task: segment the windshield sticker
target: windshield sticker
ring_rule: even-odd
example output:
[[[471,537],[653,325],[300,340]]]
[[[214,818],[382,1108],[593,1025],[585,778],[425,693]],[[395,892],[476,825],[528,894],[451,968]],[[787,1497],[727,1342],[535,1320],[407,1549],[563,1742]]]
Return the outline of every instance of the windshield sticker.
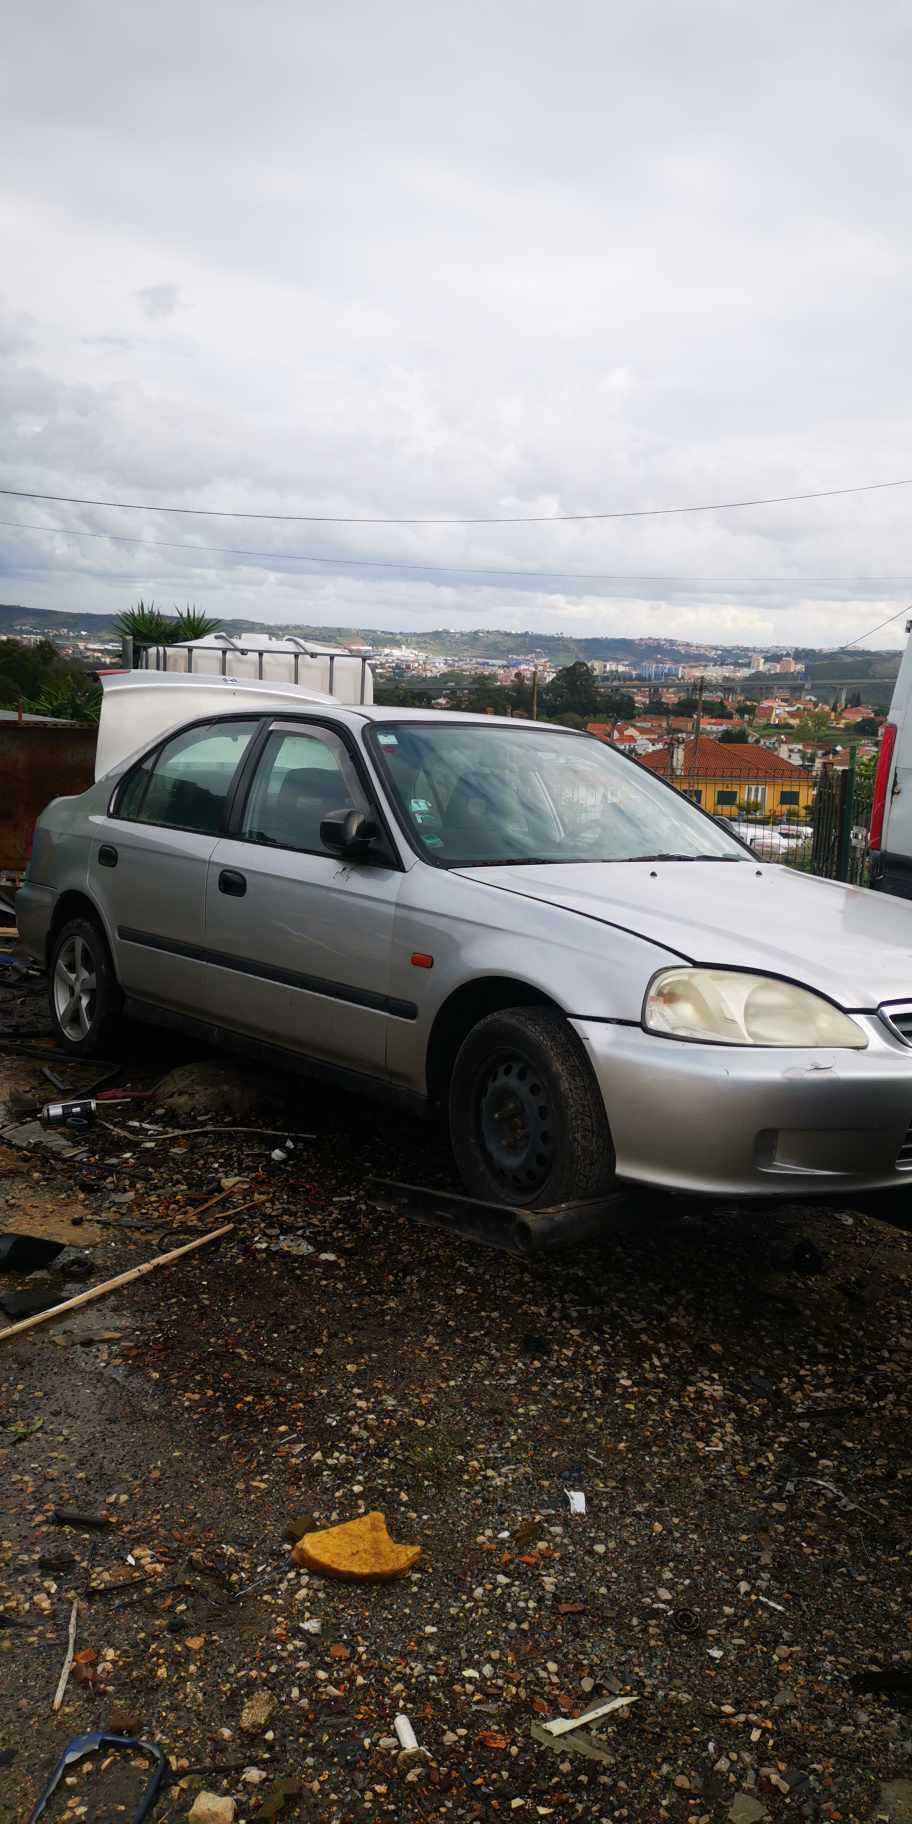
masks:
[[[385,747],[395,748],[398,744],[396,736],[393,733],[378,733],[378,740],[379,744]]]
[[[431,805],[426,799],[420,798],[412,798],[410,801],[410,808],[413,813],[428,812],[431,810]]]
[[[423,835],[422,839],[426,846],[432,846],[436,847],[443,846],[443,840],[439,835],[431,834]]]

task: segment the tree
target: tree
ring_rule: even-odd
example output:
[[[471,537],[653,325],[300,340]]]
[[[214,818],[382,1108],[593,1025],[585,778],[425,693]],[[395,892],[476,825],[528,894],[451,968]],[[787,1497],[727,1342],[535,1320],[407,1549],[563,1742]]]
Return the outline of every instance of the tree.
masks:
[[[598,704],[599,718],[612,721],[630,721],[634,719],[637,707],[635,700],[630,694],[610,687]]]
[[[881,724],[876,718],[866,717],[855,723],[852,731],[855,735],[867,738],[872,738],[878,735]]]
[[[746,744],[750,741],[747,731],[742,728],[733,728],[722,731],[718,738],[720,743],[725,744]]]
[[[410,687],[407,682],[388,680],[375,680],[374,700],[378,705],[400,707],[426,708],[432,705],[432,694],[430,690]]]
[[[703,717],[728,720],[733,718],[733,711],[723,699],[711,699],[705,698],[702,707]],[[694,695],[688,695],[678,700],[673,707],[672,714],[677,717],[695,715],[699,706],[699,698]]]
[[[42,640],[33,644],[12,640],[2,640],[0,644],[0,707],[17,707],[20,703],[27,712],[80,720],[98,720],[101,691],[89,683],[84,668],[62,656],[50,641]]]
[[[599,701],[594,676],[589,666],[584,661],[578,661],[558,671],[543,693],[543,703],[547,716],[551,719],[570,713],[578,715],[584,719],[594,719],[599,706]]]

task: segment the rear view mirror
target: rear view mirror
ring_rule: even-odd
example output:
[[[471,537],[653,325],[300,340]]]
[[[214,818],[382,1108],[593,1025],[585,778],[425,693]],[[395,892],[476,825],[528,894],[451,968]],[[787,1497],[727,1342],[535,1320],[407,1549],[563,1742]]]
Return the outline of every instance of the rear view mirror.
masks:
[[[355,809],[331,813],[320,821],[320,838],[325,847],[339,852],[351,860],[367,858],[381,833],[376,822]]]

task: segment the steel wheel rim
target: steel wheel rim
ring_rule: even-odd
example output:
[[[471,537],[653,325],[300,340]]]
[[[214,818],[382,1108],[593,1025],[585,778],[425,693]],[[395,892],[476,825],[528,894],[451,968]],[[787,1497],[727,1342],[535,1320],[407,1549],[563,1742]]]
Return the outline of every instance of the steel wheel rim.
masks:
[[[72,1042],[79,1042],[89,1035],[94,1021],[97,997],[97,965],[89,946],[81,936],[74,935],[61,947],[55,963],[53,985],[54,1007],[57,1022],[63,1037]]]
[[[541,1188],[550,1174],[554,1157],[554,1124],[549,1095],[540,1073],[526,1058],[517,1054],[498,1059],[486,1072],[480,1085],[478,1108],[478,1123],[482,1148],[489,1167],[497,1178],[512,1189],[532,1194]]]

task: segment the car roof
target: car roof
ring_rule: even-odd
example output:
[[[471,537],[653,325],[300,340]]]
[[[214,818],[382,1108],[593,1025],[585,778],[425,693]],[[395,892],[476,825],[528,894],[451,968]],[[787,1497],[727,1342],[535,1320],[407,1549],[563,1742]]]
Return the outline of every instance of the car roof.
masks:
[[[525,718],[488,715],[483,713],[375,705],[343,706],[346,712],[353,720],[362,719],[373,722],[404,722],[445,724],[466,723],[480,726],[519,727],[564,734],[574,734],[584,732]]]

